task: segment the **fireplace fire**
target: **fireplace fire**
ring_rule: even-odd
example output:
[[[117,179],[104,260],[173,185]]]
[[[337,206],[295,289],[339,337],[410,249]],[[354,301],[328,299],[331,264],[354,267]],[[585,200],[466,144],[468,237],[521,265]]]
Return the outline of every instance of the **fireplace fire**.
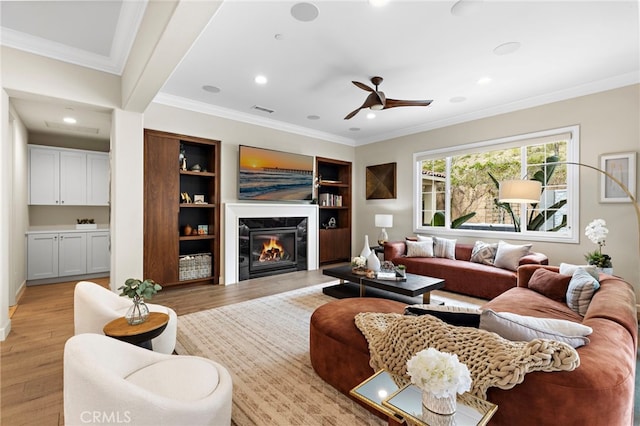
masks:
[[[276,262],[281,260],[285,260],[290,256],[286,252],[284,248],[278,241],[276,238],[270,238],[269,243],[263,243],[263,248],[261,253],[259,257],[259,262]]]

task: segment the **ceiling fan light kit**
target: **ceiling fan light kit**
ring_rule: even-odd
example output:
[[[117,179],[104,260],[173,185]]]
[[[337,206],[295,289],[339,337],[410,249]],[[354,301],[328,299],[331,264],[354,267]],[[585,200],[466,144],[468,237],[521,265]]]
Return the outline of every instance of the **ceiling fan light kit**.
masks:
[[[370,92],[365,101],[361,106],[347,115],[344,119],[347,120],[353,117],[362,109],[368,108],[372,110],[380,110],[397,107],[406,106],[427,106],[431,104],[433,100],[399,100],[387,98],[382,91],[378,90],[378,86],[382,83],[383,78],[378,76],[371,77],[371,83],[375,86],[375,90],[365,84],[356,81],[352,81],[353,84],[363,90]]]

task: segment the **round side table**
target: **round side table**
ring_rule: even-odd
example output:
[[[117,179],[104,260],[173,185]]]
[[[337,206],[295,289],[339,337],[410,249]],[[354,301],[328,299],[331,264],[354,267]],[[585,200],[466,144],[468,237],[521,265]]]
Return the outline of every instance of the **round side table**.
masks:
[[[161,334],[167,326],[170,317],[166,313],[150,312],[147,320],[143,323],[135,325],[129,325],[124,317],[121,317],[111,321],[104,326],[103,333],[107,336],[152,350],[152,345],[151,340]]]

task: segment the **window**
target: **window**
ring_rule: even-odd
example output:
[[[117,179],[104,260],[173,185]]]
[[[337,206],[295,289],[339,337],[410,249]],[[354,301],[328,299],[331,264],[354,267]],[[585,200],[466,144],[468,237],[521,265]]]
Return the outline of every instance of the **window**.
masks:
[[[577,161],[579,130],[577,126],[563,128],[483,142],[447,149],[423,152],[414,154],[415,174],[415,232],[441,233],[502,238],[524,238],[535,240],[577,242],[579,237],[575,231],[578,221],[578,167],[563,163]],[[500,203],[498,199],[498,182],[511,179],[534,179],[543,183],[539,204],[526,204]]]

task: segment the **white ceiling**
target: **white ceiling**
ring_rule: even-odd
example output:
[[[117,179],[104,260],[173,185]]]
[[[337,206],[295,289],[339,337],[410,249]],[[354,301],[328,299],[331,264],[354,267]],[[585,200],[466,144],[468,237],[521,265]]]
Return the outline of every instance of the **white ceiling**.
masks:
[[[640,82],[640,38],[638,1],[465,1],[470,7],[457,14],[452,13],[455,1],[393,1],[381,8],[373,8],[366,0],[313,2],[318,14],[315,20],[304,22],[293,18],[291,11],[296,2],[229,0],[224,3],[156,97],[155,101],[352,145],[357,145]],[[145,7],[145,2],[122,1],[48,2],[2,2],[2,43],[7,45],[120,75]],[[351,83],[352,79],[370,85],[369,79],[376,74],[385,78],[380,88],[390,99],[433,99],[430,107],[405,107],[376,111],[374,119],[367,119],[367,109],[348,121],[342,118],[362,104],[368,94]],[[30,129],[47,119],[43,110],[32,109],[28,104],[15,105]],[[495,47],[508,42],[521,43],[514,53],[503,55],[494,54]],[[269,78],[266,85],[257,85],[253,80],[259,73]],[[207,85],[221,89],[217,94],[201,89]],[[275,111],[268,114],[251,108],[255,105]],[[477,83],[484,76],[492,79],[487,85]]]

